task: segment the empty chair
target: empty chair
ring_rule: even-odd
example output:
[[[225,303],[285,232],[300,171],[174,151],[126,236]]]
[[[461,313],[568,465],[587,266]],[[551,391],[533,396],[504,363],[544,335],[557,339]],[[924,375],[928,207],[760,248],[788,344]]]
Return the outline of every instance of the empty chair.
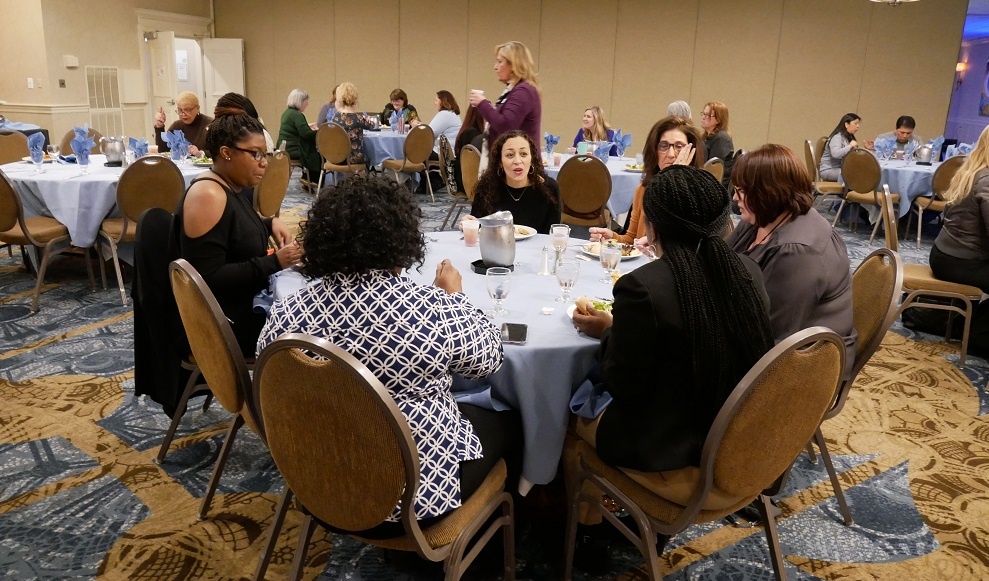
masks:
[[[457,189],[455,186],[455,180],[448,170],[448,162],[456,163],[453,152],[448,139],[442,134],[439,139],[440,143],[439,152],[439,170],[444,183],[452,197],[451,205],[445,218],[438,230],[445,230],[452,216],[455,224],[465,206],[469,206],[472,200],[472,196],[468,197],[466,193]],[[457,212],[453,217],[453,212],[456,208]]]
[[[567,224],[582,226],[597,226],[608,227],[611,223],[611,216],[606,204],[610,198],[612,185],[611,176],[605,164],[595,157],[587,155],[576,155],[567,160],[559,172],[557,180],[559,186],[562,209],[562,221]]]
[[[920,249],[921,235],[924,210],[930,210],[936,212],[943,212],[946,206],[946,202],[942,196],[947,191],[954,176],[965,160],[965,156],[955,156],[944,162],[935,170],[932,186],[933,197],[918,197],[913,202],[912,213],[910,217],[912,219],[913,214],[917,214],[917,248]],[[908,231],[910,222],[908,218]]]
[[[170,213],[174,213],[185,189],[185,182],[181,172],[171,160],[156,156],[145,156],[136,160],[123,172],[117,185],[117,205],[123,216],[118,218],[108,218],[103,220],[99,234],[111,251],[122,303],[126,306],[127,300],[116,246],[122,242],[134,242],[136,234],[137,220],[144,211],[153,207],[162,208]]]
[[[842,164],[842,177],[848,190],[844,195],[832,225],[836,224],[846,203],[855,204],[864,206],[881,205],[879,198],[879,190],[882,178],[882,172],[877,159],[871,152],[862,148],[854,148],[844,158]],[[871,244],[882,221],[877,219],[869,240]],[[899,196],[892,193],[891,198],[894,204],[898,204]],[[897,226],[895,220],[891,226],[895,235]]]
[[[70,155],[74,153],[71,147],[71,143],[75,136],[74,130],[69,130],[64,136],[61,141],[60,149],[61,155]],[[100,132],[94,129],[90,128],[87,135],[92,138],[95,143],[91,149],[91,154],[100,154],[100,141],[103,136]]]
[[[434,142],[434,135],[432,129],[427,125],[418,125],[409,132],[404,143],[404,159],[400,160],[387,159],[382,164],[382,168],[391,170],[397,181],[399,172],[414,174],[425,171]],[[432,200],[435,201],[431,183],[426,175],[428,189]]]
[[[351,163],[351,143],[345,129],[336,123],[328,123],[318,129],[316,139],[317,149],[323,159],[323,166],[318,179],[317,191],[321,189],[326,172],[365,173],[367,168],[363,163]]]
[[[719,158],[711,158],[706,161],[702,168],[710,173],[720,182],[723,180],[724,170],[724,162]]]
[[[8,130],[0,130],[0,164],[5,164],[18,161],[30,155],[27,137],[22,133],[18,131]]]
[[[267,218],[271,218],[279,215],[281,205],[287,192],[291,172],[290,159],[286,152],[277,151],[268,160],[268,164],[263,177],[254,191],[253,205],[256,211],[261,215]]]

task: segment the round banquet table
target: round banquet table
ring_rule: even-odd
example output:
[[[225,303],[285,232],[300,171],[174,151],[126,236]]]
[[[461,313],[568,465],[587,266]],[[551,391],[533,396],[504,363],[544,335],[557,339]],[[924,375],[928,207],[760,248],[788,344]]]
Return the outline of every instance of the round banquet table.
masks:
[[[0,166],[18,191],[26,217],[41,216],[53,217],[66,226],[69,232],[71,243],[78,247],[91,247],[96,240],[102,221],[107,217],[119,212],[116,208],[116,186],[124,167],[105,167],[106,158],[102,155],[91,155],[88,175],[82,175],[80,165],[65,163],[44,163],[44,173],[38,174],[31,162],[16,162]],[[180,163],[179,167],[188,186],[192,179],[207,168],[194,166],[190,163]]]
[[[905,216],[909,211],[914,199],[919,197],[933,195],[933,176],[940,162],[935,162],[930,165],[919,165],[915,162],[908,163],[903,160],[880,160],[880,166],[882,170],[882,184],[888,184],[891,193],[899,194],[900,198],[899,211],[899,217]],[[878,209],[875,209],[877,219],[879,215]]]
[[[631,209],[633,199],[635,191],[642,179],[642,172],[626,170],[626,164],[635,164],[634,158],[610,156],[607,165],[612,181],[612,193],[607,205],[614,216],[627,212]],[[567,154],[561,154],[561,166],[546,164],[545,170],[548,175],[556,180],[562,165],[573,155]]]
[[[404,144],[407,135],[394,132],[387,128],[383,128],[379,131],[364,131],[364,150],[372,166],[379,167],[381,163],[387,159],[395,159],[399,160],[404,159]]]
[[[455,376],[454,387],[458,401],[498,410],[513,408],[520,411],[524,430],[525,446],[520,490],[524,495],[532,484],[547,484],[555,477],[570,416],[569,401],[574,390],[578,387],[594,364],[599,341],[578,333],[573,327],[564,304],[553,300],[562,294],[555,276],[540,276],[542,248],[549,245],[549,235],[536,235],[516,243],[516,266],[512,276],[512,288],[503,306],[510,312],[507,316],[494,319],[496,326],[506,322],[528,324],[528,333],[526,345],[504,345],[504,363],[497,372],[483,380],[471,381]],[[486,289],[484,276],[472,272],[470,263],[480,258],[479,247],[465,247],[459,230],[427,234],[427,253],[422,269],[407,271],[404,275],[421,284],[432,284],[437,264],[447,257],[462,275],[464,292],[478,308],[488,310],[493,306]],[[599,282],[605,273],[596,260],[580,262],[580,275],[572,291],[572,297],[612,298],[611,284]],[[288,269],[274,278],[272,289],[275,301],[308,284],[298,272]],[[621,262],[620,270],[627,271],[647,263],[645,256]],[[566,255],[570,257],[581,254],[578,246],[588,241],[571,239]],[[552,313],[542,315],[543,307],[552,308]]]

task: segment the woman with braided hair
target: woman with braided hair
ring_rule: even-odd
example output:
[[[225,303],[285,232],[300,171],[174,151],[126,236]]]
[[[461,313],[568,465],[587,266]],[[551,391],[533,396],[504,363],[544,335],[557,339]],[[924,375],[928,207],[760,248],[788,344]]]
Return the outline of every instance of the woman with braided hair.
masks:
[[[757,264],[733,252],[721,238],[729,212],[729,194],[711,174],[689,166],[674,165],[658,173],[647,187],[643,202],[647,237],[659,258],[621,277],[614,286],[613,314],[591,309],[589,314],[573,313],[574,326],[587,335],[601,338],[599,354],[603,384],[614,400],[597,420],[578,419],[576,434],[596,446],[600,458],[613,465],[648,472],[664,471],[699,465],[701,448],[715,417],[735,385],[774,344],[767,308],[768,301]]]

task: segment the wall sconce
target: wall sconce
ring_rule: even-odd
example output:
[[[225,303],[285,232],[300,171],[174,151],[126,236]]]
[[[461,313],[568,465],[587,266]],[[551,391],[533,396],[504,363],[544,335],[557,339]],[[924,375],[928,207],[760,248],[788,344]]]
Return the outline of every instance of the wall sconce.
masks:
[[[968,68],[968,62],[958,62],[956,65],[955,86],[955,90],[958,90],[962,84],[965,72]]]

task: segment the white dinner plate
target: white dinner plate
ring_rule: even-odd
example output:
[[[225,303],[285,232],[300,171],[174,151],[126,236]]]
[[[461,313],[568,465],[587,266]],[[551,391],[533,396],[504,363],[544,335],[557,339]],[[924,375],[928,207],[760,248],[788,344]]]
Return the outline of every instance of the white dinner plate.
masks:
[[[33,163],[31,157],[21,157],[22,161],[29,163]],[[49,157],[45,157],[47,158],[44,158],[43,163],[53,163],[53,159]]]
[[[526,226],[520,225],[514,225],[515,235],[515,241],[524,240],[534,236],[537,232],[534,228]]]
[[[624,168],[624,171],[632,173],[642,173],[644,172],[644,168],[637,168],[626,165]]]
[[[206,168],[212,167],[213,164],[212,161],[205,162],[201,161],[196,161],[192,164],[197,167],[208,167]]]
[[[600,249],[600,242],[590,242],[580,247],[581,252],[599,259]],[[624,255],[620,258],[623,260],[628,260],[636,258],[642,255],[641,251],[637,249],[633,249],[629,255]]]

